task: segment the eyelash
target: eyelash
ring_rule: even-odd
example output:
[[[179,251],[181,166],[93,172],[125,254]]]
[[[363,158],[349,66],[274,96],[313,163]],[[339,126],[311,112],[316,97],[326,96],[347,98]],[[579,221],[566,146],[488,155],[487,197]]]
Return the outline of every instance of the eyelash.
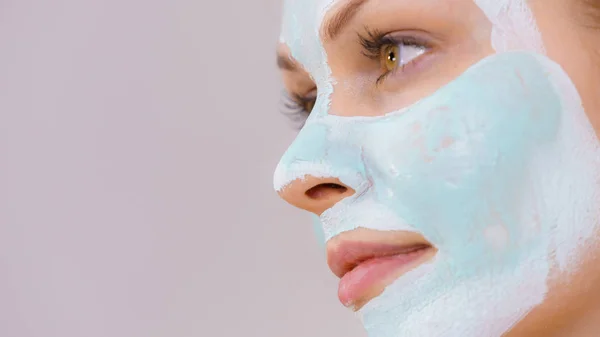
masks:
[[[286,90],[283,90],[281,94],[280,105],[280,112],[289,118],[294,125],[295,128],[300,129],[304,126],[304,124],[310,113],[310,111],[307,111],[304,105],[313,99],[304,98],[297,95],[288,93]]]
[[[425,42],[413,36],[405,36],[395,37],[383,33],[377,30],[373,30],[366,28],[366,36],[358,34],[360,43],[363,48],[363,55],[370,59],[380,61],[382,56],[383,47],[391,45],[399,45],[419,47],[429,49],[429,45]],[[311,112],[306,108],[311,102],[314,106],[315,97],[303,97],[283,90],[281,95],[280,104],[280,109],[281,113],[287,116],[295,125],[297,129],[301,129]],[[412,60],[408,63],[400,66],[394,71],[386,71],[376,79],[376,85],[380,84],[391,74],[398,70],[402,71],[405,66],[413,62]]]
[[[406,36],[394,37],[386,34],[378,30],[373,30],[365,27],[366,35],[358,34],[360,43],[363,48],[363,55],[373,60],[381,61],[383,47],[391,45],[399,45],[419,47],[426,49],[429,49],[428,44],[412,36]],[[376,84],[379,85],[390,75],[396,71],[386,71],[376,79]],[[412,63],[412,61],[404,65],[399,66],[398,68],[401,72],[407,64]]]

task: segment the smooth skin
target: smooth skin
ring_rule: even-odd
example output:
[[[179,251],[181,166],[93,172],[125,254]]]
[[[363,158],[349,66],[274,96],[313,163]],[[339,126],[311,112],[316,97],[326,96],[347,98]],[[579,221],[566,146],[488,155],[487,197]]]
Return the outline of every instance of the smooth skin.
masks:
[[[334,40],[323,35],[322,41],[328,56],[328,62],[336,82],[331,100],[331,113],[343,116],[379,116],[409,105],[431,94],[457,77],[479,60],[494,53],[490,43],[491,24],[472,0],[371,0],[352,19]],[[549,58],[560,64],[574,83],[581,97],[586,113],[597,134],[600,135],[600,28],[600,20],[595,22],[591,6],[579,0],[533,0],[528,2],[533,12]],[[588,249],[585,260],[575,274],[569,277],[557,274],[552,275],[546,300],[508,333],[506,337],[595,337],[600,335],[600,249],[595,245]],[[382,60],[365,59],[356,32],[362,32],[365,26],[387,33],[395,32],[416,34],[431,43],[426,53],[415,58],[400,71],[387,76],[384,82],[374,85],[385,65]],[[318,215],[354,192],[335,179],[310,178],[304,182],[296,181],[279,193],[291,204]],[[285,90],[297,97],[308,98],[315,97],[316,85],[298,63],[293,60],[287,47],[283,43],[277,48]],[[366,240],[381,234],[363,229],[347,235],[359,236]],[[344,233],[326,243],[328,250],[333,250]],[[326,15],[325,21],[333,17],[340,6],[336,5]],[[380,289],[373,292],[373,297],[380,293]],[[592,241],[599,242],[597,236]]]

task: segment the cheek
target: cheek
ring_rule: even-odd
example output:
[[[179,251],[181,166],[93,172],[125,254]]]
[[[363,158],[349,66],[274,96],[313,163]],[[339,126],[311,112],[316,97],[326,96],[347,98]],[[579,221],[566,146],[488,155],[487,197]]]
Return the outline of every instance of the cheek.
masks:
[[[443,251],[451,252],[458,259],[473,259],[473,252],[509,252],[523,245],[523,239],[533,230],[537,198],[535,186],[543,168],[536,165],[534,158],[548,147],[555,137],[559,122],[561,103],[539,65],[527,57],[501,57],[495,56],[470,70],[451,84],[392,120],[374,125],[372,130],[373,140],[369,142],[369,164],[372,168],[379,199],[387,202],[391,208],[405,210],[400,215],[422,232]]]

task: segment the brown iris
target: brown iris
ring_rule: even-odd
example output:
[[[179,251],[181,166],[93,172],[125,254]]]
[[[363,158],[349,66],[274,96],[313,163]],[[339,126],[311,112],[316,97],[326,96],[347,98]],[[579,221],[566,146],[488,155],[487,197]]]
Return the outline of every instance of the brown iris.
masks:
[[[389,44],[381,48],[383,49],[381,55],[382,59],[382,63],[387,71],[393,71],[398,67],[398,63],[400,55],[400,50],[398,45],[393,45]]]

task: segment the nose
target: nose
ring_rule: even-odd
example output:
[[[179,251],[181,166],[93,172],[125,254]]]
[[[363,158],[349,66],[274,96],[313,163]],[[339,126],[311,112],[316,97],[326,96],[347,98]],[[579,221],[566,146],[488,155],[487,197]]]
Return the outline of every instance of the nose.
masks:
[[[341,200],[350,196],[356,192],[353,189],[343,184],[338,178],[320,178],[312,176],[306,176],[303,178],[295,180],[279,191],[279,195],[287,202],[294,206],[311,212],[319,216],[324,212],[332,207]]]

